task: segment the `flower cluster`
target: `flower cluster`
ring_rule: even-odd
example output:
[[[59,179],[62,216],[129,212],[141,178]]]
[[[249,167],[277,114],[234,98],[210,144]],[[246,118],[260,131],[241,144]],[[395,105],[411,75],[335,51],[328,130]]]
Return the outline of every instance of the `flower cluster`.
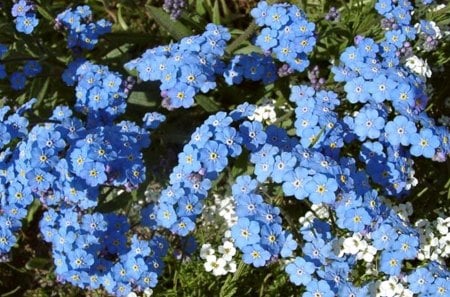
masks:
[[[244,80],[257,81],[261,81],[265,84],[269,84],[274,82],[276,78],[277,71],[276,66],[273,60],[270,56],[263,55],[255,53],[252,53],[248,55],[238,55],[234,56],[229,65],[225,69],[223,74],[225,78],[226,84],[231,85],[240,84]]]
[[[337,8],[333,6],[332,8],[331,6],[328,12],[325,16],[325,19],[332,22],[336,22],[339,21],[340,17],[340,13],[338,9]]]
[[[207,261],[204,263],[204,267],[207,272],[211,272],[213,275],[218,276],[236,272],[236,263],[234,257],[236,253],[236,249],[232,241],[230,241],[226,238],[224,238],[222,245],[219,245],[218,250],[221,256],[217,258],[215,250],[210,244],[205,244],[201,246],[200,253],[200,258]]]
[[[68,9],[57,15],[55,20],[57,28],[62,28],[68,31],[67,42],[68,47],[74,50],[83,49],[92,50],[98,42],[100,36],[110,32],[112,24],[108,21],[104,19],[94,22],[92,20],[92,12],[89,6],[83,5],[85,6],[78,6],[72,9]]]
[[[432,51],[436,48],[438,44],[438,40],[442,38],[442,34],[440,29],[436,24],[435,22],[431,21],[424,20],[420,20],[420,21],[415,27],[417,31],[419,39],[419,42],[421,42],[423,50],[426,51]]]
[[[274,53],[279,60],[286,63],[293,69],[300,72],[307,68],[309,64],[307,56],[313,49],[316,43],[316,39],[314,35],[315,26],[314,23],[308,22],[304,13],[296,5],[282,4],[269,5],[266,1],[262,1],[250,12],[254,18],[257,25],[263,28],[257,38],[255,44],[260,47],[266,52]]]
[[[187,108],[191,107],[194,103],[194,96],[200,91],[205,93],[216,87],[215,76],[222,71],[223,66],[219,58],[224,54],[226,42],[232,37],[226,28],[212,24],[207,24],[205,32],[201,35],[197,35],[183,38],[180,42],[147,50],[142,56],[127,63],[125,66],[128,70],[137,70],[139,77],[142,81],[161,81],[160,89],[162,95],[166,100],[165,104],[169,109],[182,107]]]
[[[82,112],[90,114],[94,114],[103,120],[110,121],[114,119],[125,112],[126,104],[128,93],[132,86],[127,81],[123,81],[118,73],[110,71],[106,66],[99,66],[86,61],[80,65],[76,59],[75,65],[78,66],[74,76],[77,83],[75,89],[77,102],[75,104],[76,110]],[[72,63],[69,67],[73,65]]]
[[[411,22],[412,16],[413,7],[410,1],[406,0],[399,1],[387,0],[378,0],[375,5],[377,12],[384,17],[382,24],[385,24],[385,29],[400,30],[404,32],[410,31],[411,27],[409,27]],[[414,29],[410,32],[413,33]]]
[[[132,234],[127,218],[113,213],[101,213],[90,210],[99,205],[98,196],[102,187],[116,187],[131,191],[145,180],[145,169],[141,151],[150,145],[149,130],[156,128],[165,117],[156,113],[145,114],[143,129],[133,122],[123,121],[117,123],[113,121],[121,112],[109,114],[107,109],[115,107],[113,101],[107,101],[105,106],[96,108],[91,101],[77,102],[77,107],[88,115],[86,122],[75,116],[70,108],[63,106],[56,107],[48,122],[37,124],[28,131],[28,121],[22,115],[37,100],[32,100],[3,121],[9,109],[5,107],[1,109],[1,165],[0,185],[1,189],[0,222],[0,254],[2,259],[16,242],[14,232],[18,230],[30,204],[37,199],[48,209],[41,220],[40,228],[45,240],[52,244],[52,254],[57,268],[56,273],[61,281],[66,281],[83,288],[97,288],[101,285],[112,294],[125,296],[131,291],[155,286],[162,267],[162,257],[166,254],[167,244],[164,238],[156,236],[151,241],[145,241],[134,236],[129,244],[129,238]],[[124,80],[116,73],[110,72],[107,67],[85,62],[77,69],[76,83],[87,87],[90,83],[109,90],[123,88]],[[126,95],[121,98],[124,111]]]
[[[94,212],[87,214],[79,211],[75,206],[62,207],[56,211],[52,209],[44,213],[43,218],[40,223],[40,228],[45,240],[52,244],[53,257],[56,268],[55,272],[61,281],[83,288],[97,289],[101,286],[109,293],[118,296],[127,296],[130,292],[155,287],[157,283],[157,278],[161,273],[164,264],[162,259],[167,253],[168,243],[164,237],[156,236],[149,240],[141,239],[134,234],[129,241],[128,236],[131,232],[130,224],[126,216],[110,213],[102,213]]]
[[[170,13],[171,18],[176,19],[178,19],[186,6],[186,1],[184,0],[164,0],[163,8],[166,12]]]
[[[35,11],[35,7],[33,2],[28,0],[20,0],[14,4],[11,10],[11,15],[15,18],[16,30],[23,33],[28,34],[28,35],[32,33],[34,29],[39,23],[39,19],[37,19]]]
[[[255,108],[247,104],[241,106],[229,115],[224,112],[220,112],[208,118],[193,134],[189,143],[184,146],[183,152],[178,155],[179,165],[175,167],[170,177],[170,186],[163,190],[157,204],[151,204],[143,209],[142,220],[144,225],[153,228],[158,226],[170,229],[173,233],[184,236],[194,230],[196,217],[203,211],[203,201],[207,196],[213,180],[217,178],[219,173],[223,171],[228,164],[228,157],[238,157],[242,151],[242,145],[248,143],[251,139],[244,139],[241,135],[240,130],[245,128],[247,122],[243,123],[239,131],[230,125],[235,121],[239,121],[252,113]]]
[[[36,76],[41,73],[42,67],[39,62],[40,61],[34,60],[26,60],[22,67],[22,71],[17,70],[10,74],[9,78],[10,84],[12,89],[18,91],[24,89],[28,78],[32,78]],[[1,62],[8,53],[8,46],[4,45],[5,44],[0,44],[0,62]],[[5,79],[8,75],[7,70],[5,64],[0,63],[0,75],[0,79]]]
[[[22,114],[30,109],[32,105],[36,100],[31,100],[29,103],[21,107],[13,113],[7,116],[11,109],[7,106],[0,108],[0,207],[0,261],[7,260],[7,255],[10,250],[15,244],[17,240],[14,233],[20,229],[22,225],[21,221],[27,214],[26,210],[33,200],[31,190],[28,186],[28,182],[25,175],[26,167],[19,167],[17,164],[17,171],[15,171],[11,159],[14,158],[13,153],[8,147],[17,140],[25,139],[27,137],[29,121]],[[15,177],[19,171],[23,175]],[[14,155],[18,157],[17,150]],[[17,181],[17,177],[22,178]]]
[[[296,248],[296,243],[292,239],[290,234],[283,230],[281,223],[280,209],[264,202],[263,197],[255,192],[258,185],[257,181],[249,176],[244,175],[237,178],[235,183],[232,187],[233,196],[236,202],[236,213],[238,217],[237,223],[231,227],[231,235],[234,240],[235,245],[242,251],[244,263],[251,264],[256,267],[265,266],[271,258],[277,258],[280,254],[284,257],[292,254],[292,250]]]
[[[450,255],[450,237],[449,233],[450,223],[450,218],[443,216],[444,217],[439,217],[434,221],[430,221],[426,219],[421,219],[414,223],[416,228],[417,228],[420,235],[420,247],[418,255],[418,260],[426,260],[435,261],[444,265],[446,260]]]
[[[266,98],[257,106],[254,112],[251,116],[248,117],[249,120],[254,121],[263,122],[267,124],[274,124],[277,119],[277,114],[275,110],[275,100],[267,98]]]
[[[412,163],[410,156],[422,156],[436,160],[444,161],[450,150],[448,140],[448,130],[444,127],[438,127],[424,111],[428,100],[423,79],[404,68],[398,57],[399,51],[408,36],[399,30],[390,30],[385,35],[386,39],[379,43],[370,38],[362,38],[356,46],[351,46],[344,50],[340,57],[341,66],[331,68],[336,82],[343,82],[347,101],[353,104],[363,104],[361,108],[355,111],[352,116],[348,115],[343,119],[350,132],[347,136],[347,142],[354,138],[359,139],[363,144],[361,159],[368,164],[368,171],[374,181],[384,187],[388,194],[400,195],[408,184],[409,172]]]

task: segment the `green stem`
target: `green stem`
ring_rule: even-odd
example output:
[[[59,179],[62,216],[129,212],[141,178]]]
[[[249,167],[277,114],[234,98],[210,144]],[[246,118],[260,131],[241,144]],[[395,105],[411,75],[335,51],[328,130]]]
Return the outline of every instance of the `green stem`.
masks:
[[[251,37],[251,35],[253,35],[259,27],[258,26],[254,21],[252,21],[245,31],[226,48],[226,53],[230,55],[245,41]]]

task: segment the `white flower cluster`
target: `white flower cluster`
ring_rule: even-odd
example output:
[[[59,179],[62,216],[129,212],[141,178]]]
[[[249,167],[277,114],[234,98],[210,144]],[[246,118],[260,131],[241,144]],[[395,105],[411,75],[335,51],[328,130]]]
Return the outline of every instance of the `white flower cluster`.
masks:
[[[431,77],[432,73],[431,69],[428,64],[427,61],[420,58],[415,55],[412,56],[407,58],[406,61],[405,66],[415,73],[423,77],[423,78],[427,77],[427,78]]]
[[[370,296],[383,297],[413,297],[413,292],[405,287],[396,276],[391,276],[388,280],[382,281],[377,282],[375,286],[371,288]]]
[[[146,288],[142,293],[142,297],[149,297],[153,295],[153,290],[150,288]],[[134,292],[130,292],[127,296],[128,297],[138,297],[141,295],[139,295]]]
[[[236,253],[236,249],[233,243],[230,238],[224,238],[223,244],[218,247],[219,257],[216,254],[215,250],[211,246],[211,244],[203,244],[200,251],[200,257],[205,260],[204,267],[206,271],[211,273],[216,276],[225,275],[229,273],[234,273],[236,270],[236,263],[233,258]],[[230,236],[229,232],[225,236]]]
[[[224,219],[226,224],[226,229],[228,229],[232,226],[237,222],[237,217],[235,213],[234,199],[232,196],[226,197],[221,196],[214,193],[214,204],[205,207],[204,211],[202,213],[202,218],[204,223],[213,225],[216,227],[221,227],[217,223],[217,218],[218,216]]]
[[[339,244],[333,248],[341,258],[345,254],[356,255],[357,260],[363,260],[368,263],[372,263],[377,252],[377,249],[373,246],[369,245],[365,238],[359,233],[355,233],[350,237],[345,238],[340,238],[340,240],[335,243]]]
[[[255,110],[253,115],[249,116],[248,119],[253,121],[254,120],[260,122],[265,122],[266,124],[270,124],[274,123],[277,119],[277,116],[275,110],[275,105],[274,107],[275,100],[268,99],[259,106]]]
[[[418,260],[430,260],[438,262],[442,264],[445,263],[446,258],[450,257],[450,236],[449,232],[450,226],[450,217],[443,218],[439,216],[435,221],[431,222],[425,219],[421,219],[415,223],[415,227],[419,230],[420,236],[420,247],[418,255]]]
[[[322,204],[313,204],[311,207],[311,211],[307,211],[304,216],[299,218],[299,222],[302,227],[308,227],[313,221],[316,218],[329,222],[330,214],[328,209],[325,205],[325,204],[320,203]]]
[[[223,218],[225,225],[223,229],[226,229],[222,243],[218,248],[219,256],[216,255],[216,252],[212,245],[208,243],[202,245],[200,252],[200,257],[205,260],[204,267],[206,271],[211,273],[216,276],[225,275],[229,273],[234,273],[236,270],[236,263],[233,258],[236,253],[236,249],[233,243],[229,229],[237,222],[237,218],[234,205],[234,198],[230,196],[229,197],[225,197],[218,195],[214,195],[214,204],[206,206],[202,214],[203,223],[217,229],[221,229],[220,224],[217,224],[219,217]]]

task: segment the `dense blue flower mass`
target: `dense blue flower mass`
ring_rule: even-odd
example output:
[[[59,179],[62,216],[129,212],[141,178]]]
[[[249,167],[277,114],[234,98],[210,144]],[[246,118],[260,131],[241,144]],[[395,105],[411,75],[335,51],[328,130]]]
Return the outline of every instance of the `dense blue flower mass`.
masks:
[[[141,57],[128,62],[125,66],[128,70],[136,70],[141,81],[160,81],[161,94],[166,101],[164,104],[170,109],[183,107],[188,108],[194,104],[194,96],[200,92],[206,93],[216,87],[215,79],[217,74],[221,73],[223,65],[219,58],[224,55],[226,43],[231,37],[227,29],[221,26],[211,24],[207,24],[205,32],[201,35],[197,35],[183,38],[180,42],[147,50]]]
[[[74,106],[56,106],[49,118],[36,123],[30,114],[37,98],[14,108],[5,105],[0,108],[0,261],[5,261],[12,248],[21,242],[18,235],[31,205],[42,206],[39,228],[43,239],[50,244],[57,280],[88,289],[104,288],[109,294],[124,296],[156,286],[170,248],[166,237],[181,243],[183,252],[194,256],[195,240],[190,236],[197,227],[211,191],[230,184],[235,221],[227,225],[230,242],[241,251],[241,262],[257,267],[281,263],[291,282],[306,296],[365,296],[379,293],[394,282],[401,282],[404,295],[445,296],[450,290],[448,270],[435,262],[427,262],[422,249],[424,237],[409,220],[405,204],[396,204],[393,198],[405,198],[413,186],[416,157],[444,162],[450,154],[449,129],[436,124],[426,113],[429,98],[424,77],[407,67],[405,62],[412,54],[411,42],[430,39],[426,51],[433,48],[439,29],[430,22],[421,19],[417,27],[412,26],[414,7],[408,0],[378,0],[374,9],[383,16],[384,38],[356,37],[355,44],[344,48],[332,69],[333,91],[324,84],[297,85],[300,75],[289,81],[290,95],[265,88],[285,101],[283,112],[294,117],[269,124],[255,119],[256,106],[244,102],[228,112],[221,111],[209,116],[182,145],[165,188],[137,208],[114,193],[135,190],[147,179],[143,153],[151,144],[150,135],[167,117],[156,112],[145,113],[142,125],[119,117],[126,112],[127,100],[135,81],[78,55],[82,49],[92,50],[102,35],[110,31],[112,24],[105,20],[93,22],[91,9],[86,5],[68,9],[57,16],[56,27],[67,29],[68,46],[77,57],[70,59],[61,79],[75,90]],[[316,45],[315,24],[308,21],[302,10],[291,4],[269,4],[262,0],[250,13],[261,30],[254,41],[264,52],[225,56],[225,48],[232,35],[223,26],[208,24],[203,34],[183,38],[179,42],[147,50],[142,56],[125,64],[127,70],[136,71],[141,81],[159,81],[164,106],[169,109],[192,107],[198,92],[207,93],[217,87],[216,79],[221,76],[228,85],[240,84],[244,79],[271,85],[280,73],[293,74],[293,70],[302,71],[309,65],[308,56]],[[39,75],[43,69],[37,57],[28,58],[13,71],[6,60],[18,44],[0,45],[0,79],[8,78],[14,91],[25,89],[26,81]],[[17,30],[29,34],[38,23],[31,1],[18,0],[11,7]],[[181,1],[166,1],[166,9],[178,16]],[[115,202],[126,204],[129,212],[108,210]],[[285,64],[278,74],[272,55]],[[353,277],[363,271],[368,270],[361,278]],[[177,246],[169,251],[180,254]]]
[[[301,72],[307,68],[309,64],[307,56],[313,49],[316,43],[316,39],[314,35],[315,26],[314,23],[308,22],[304,13],[297,6],[286,4],[279,4],[269,5],[264,1],[260,1],[257,6],[251,11],[251,15],[254,17],[256,24],[263,28],[261,32],[256,39],[255,44],[263,49],[264,52],[274,53],[279,60],[286,63],[293,69]]]

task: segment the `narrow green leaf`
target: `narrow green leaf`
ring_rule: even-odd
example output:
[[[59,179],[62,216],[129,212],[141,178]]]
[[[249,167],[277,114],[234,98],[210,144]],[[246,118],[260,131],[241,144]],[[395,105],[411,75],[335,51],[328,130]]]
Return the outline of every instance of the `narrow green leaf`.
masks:
[[[196,99],[196,101],[205,111],[210,112],[216,112],[220,109],[220,105],[211,98],[200,94],[195,97]]]
[[[31,96],[34,97],[39,100],[38,101],[39,103],[46,97],[48,89],[50,82],[50,77],[47,77],[44,82],[41,86],[39,93],[35,96]]]
[[[214,2],[213,11],[212,19],[213,23],[217,24],[221,24],[221,18],[220,13],[219,0],[215,0]]]
[[[40,14],[46,19],[51,22],[53,22],[55,19],[45,8],[40,5],[37,5],[37,9]]]
[[[129,43],[126,43],[114,49],[108,53],[102,58],[105,59],[112,59],[120,57],[122,55],[128,51],[131,46]]]
[[[33,219],[35,214],[39,209],[41,205],[40,201],[36,199],[32,202],[32,203],[30,207],[29,208],[26,218],[26,223],[29,224]]]
[[[146,8],[149,13],[159,25],[165,29],[172,37],[178,40],[182,39],[184,37],[188,36],[192,34],[191,30],[178,21],[174,21],[162,8],[155,7],[147,4]]]
[[[30,260],[25,264],[25,268],[29,270],[40,269],[44,269],[50,266],[50,262],[49,259],[43,258],[34,258]]]
[[[123,18],[122,13],[122,6],[119,2],[119,4],[117,4],[118,11],[117,13],[118,21],[123,30],[127,31],[129,27],[128,26]]]
[[[226,0],[220,0],[221,2],[222,9],[224,13],[225,18],[228,18],[232,16],[233,14],[228,7],[227,2],[226,4]]]

